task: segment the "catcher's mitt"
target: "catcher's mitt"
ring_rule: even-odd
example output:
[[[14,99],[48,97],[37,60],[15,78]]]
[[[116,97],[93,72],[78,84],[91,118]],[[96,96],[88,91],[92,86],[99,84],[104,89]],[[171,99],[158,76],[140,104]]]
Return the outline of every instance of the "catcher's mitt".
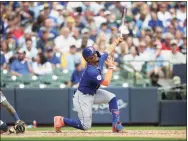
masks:
[[[9,131],[11,133],[24,133],[25,131],[26,126],[25,128],[25,122],[24,122],[20,120],[19,120],[14,124],[16,125],[12,127],[14,128],[10,128]]]

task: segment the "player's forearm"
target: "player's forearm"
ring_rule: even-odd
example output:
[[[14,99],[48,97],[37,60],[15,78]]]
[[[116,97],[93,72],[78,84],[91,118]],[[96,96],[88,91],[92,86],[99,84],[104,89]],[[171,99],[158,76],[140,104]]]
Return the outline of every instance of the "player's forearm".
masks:
[[[27,62],[28,68],[30,73],[34,73],[33,69],[32,68],[32,67],[29,62]]]
[[[19,76],[23,75],[22,74],[15,72],[16,71],[11,71],[12,75]]]
[[[114,42],[104,51],[107,52],[109,54],[111,54],[113,50],[114,50],[117,45],[117,44],[118,43]]]
[[[113,43],[104,51],[107,52],[109,54],[113,53],[112,52],[118,44],[122,41],[123,41],[123,38],[122,37],[118,37],[118,38],[113,41]]]
[[[113,70],[114,69],[108,69],[106,74],[105,77],[105,78],[101,84],[101,85],[108,86],[110,84],[112,76]]]
[[[103,53],[105,54],[101,55],[98,66],[99,66],[100,71],[102,72],[103,71],[103,67],[106,60],[108,56],[108,54],[107,53]]]

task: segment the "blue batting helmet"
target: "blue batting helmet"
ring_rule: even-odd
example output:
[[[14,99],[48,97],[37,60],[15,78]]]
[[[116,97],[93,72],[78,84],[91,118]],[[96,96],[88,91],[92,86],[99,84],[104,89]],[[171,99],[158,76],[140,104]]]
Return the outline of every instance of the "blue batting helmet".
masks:
[[[91,46],[84,48],[82,54],[83,57],[86,58],[92,56],[96,53],[97,53],[97,56],[100,57],[101,57],[100,53],[97,51]]]

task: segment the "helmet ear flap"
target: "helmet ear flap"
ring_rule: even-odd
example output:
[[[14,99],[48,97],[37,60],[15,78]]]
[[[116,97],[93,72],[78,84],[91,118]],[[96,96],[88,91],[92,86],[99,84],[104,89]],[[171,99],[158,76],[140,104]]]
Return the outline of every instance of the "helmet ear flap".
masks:
[[[101,55],[97,50],[96,52],[97,56],[100,57],[101,57]]]
[[[88,58],[84,58],[86,62],[88,62]]]

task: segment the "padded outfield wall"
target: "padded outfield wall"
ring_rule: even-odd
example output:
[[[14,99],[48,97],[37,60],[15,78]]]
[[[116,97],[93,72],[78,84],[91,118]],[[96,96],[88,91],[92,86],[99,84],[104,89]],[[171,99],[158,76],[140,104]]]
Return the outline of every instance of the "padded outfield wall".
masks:
[[[126,124],[137,124],[172,125],[186,125],[187,115],[187,101],[183,100],[182,101],[178,100],[162,101],[160,96],[158,93],[157,88],[124,88],[106,88],[106,90],[116,94],[121,115],[121,121]],[[55,115],[59,115],[71,118],[77,118],[76,112],[72,104],[72,97],[75,89],[70,88],[60,89],[36,89],[32,88],[28,89],[3,89],[4,94],[10,103],[14,106],[18,113],[21,119],[25,121],[27,124],[31,124],[35,119],[38,124],[53,124],[53,118]],[[101,105],[93,105],[93,113],[92,118],[93,124],[111,124],[111,115],[108,109],[108,104],[103,104]],[[8,123],[14,123],[14,120],[4,108],[1,108],[1,119]]]

